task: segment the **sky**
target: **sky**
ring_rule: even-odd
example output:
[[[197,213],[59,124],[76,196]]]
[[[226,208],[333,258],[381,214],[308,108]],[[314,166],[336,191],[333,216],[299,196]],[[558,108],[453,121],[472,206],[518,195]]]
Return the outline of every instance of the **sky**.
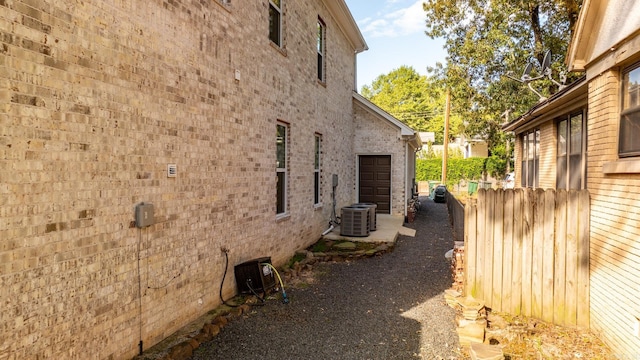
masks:
[[[423,0],[345,0],[370,50],[357,54],[357,86],[359,91],[365,85],[370,85],[379,75],[386,74],[403,65],[411,66],[420,74],[427,75],[427,67],[433,67],[438,62],[445,62],[446,53],[443,47],[444,41],[440,39],[433,40],[423,33],[426,29],[426,15],[422,8]]]

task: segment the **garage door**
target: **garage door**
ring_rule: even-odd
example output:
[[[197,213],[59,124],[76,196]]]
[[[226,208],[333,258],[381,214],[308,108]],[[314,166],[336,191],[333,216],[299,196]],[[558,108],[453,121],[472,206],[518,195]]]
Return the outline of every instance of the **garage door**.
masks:
[[[390,204],[391,198],[391,155],[368,155],[359,157],[359,202],[366,203],[373,203],[377,204],[377,213],[382,213],[389,214],[391,208]]]

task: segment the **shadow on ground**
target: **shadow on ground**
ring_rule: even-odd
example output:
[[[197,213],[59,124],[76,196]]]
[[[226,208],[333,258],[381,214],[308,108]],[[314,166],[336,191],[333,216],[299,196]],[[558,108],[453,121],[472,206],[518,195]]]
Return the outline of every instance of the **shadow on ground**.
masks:
[[[452,285],[449,264],[444,258],[444,254],[453,247],[453,238],[445,204],[436,204],[426,198],[422,198],[422,207],[414,222],[405,226],[416,229],[416,237],[400,236],[393,251],[380,256],[350,261],[320,264],[314,267],[314,281],[307,286],[286,289],[291,302],[286,305],[276,299],[268,300],[264,306],[254,307],[241,318],[228,324],[214,340],[202,344],[194,351],[192,359],[379,359],[456,359],[460,353],[454,321],[455,312],[444,303],[443,291]]]

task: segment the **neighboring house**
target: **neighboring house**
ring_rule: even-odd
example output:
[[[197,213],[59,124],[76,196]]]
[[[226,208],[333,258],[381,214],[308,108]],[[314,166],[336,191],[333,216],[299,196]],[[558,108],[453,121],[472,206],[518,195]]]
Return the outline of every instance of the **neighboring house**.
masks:
[[[332,211],[333,174],[337,175],[336,200],[339,208],[364,199],[358,192],[362,156],[391,156],[391,213],[403,213],[413,166],[410,151],[420,144],[412,140],[409,130],[355,95],[356,55],[368,47],[343,0],[290,1],[286,0],[240,1],[213,0],[49,1],[16,0],[0,3],[0,159],[0,295],[0,359],[123,359],[135,356],[221,303],[219,289],[226,299],[236,294],[233,265],[268,255],[277,267],[299,250],[313,244],[327,227]],[[229,272],[221,290],[226,263],[222,248],[229,250]],[[135,208],[144,209],[136,222]]]
[[[433,132],[419,132],[419,135],[423,144],[432,143],[436,142],[435,141],[435,133]]]
[[[485,158],[488,157],[488,146],[487,142],[479,137],[467,138],[463,135],[457,138],[456,137],[456,142],[462,145],[463,153],[463,158],[481,157]]]
[[[393,117],[359,94],[354,93],[355,146],[354,151],[357,157],[356,170],[358,202],[373,202],[377,204],[377,212],[406,216],[408,202],[416,189],[415,171],[416,167],[416,152],[420,150],[422,143],[417,132]]]
[[[528,113],[503,127],[516,133],[516,185],[547,188],[588,189],[591,199],[590,228],[590,326],[611,348],[619,358],[634,358],[640,355],[640,208],[640,99],[640,16],[640,2],[633,0],[608,1],[604,0],[585,0],[583,4],[573,39],[569,48],[567,62],[570,70],[586,72],[584,77],[531,109]]]
[[[454,141],[453,141],[448,144],[449,156],[456,155],[464,157],[462,158],[483,157],[488,157],[488,145],[485,140],[478,137],[468,139],[463,135],[455,137]],[[430,151],[437,156],[442,156],[444,149],[444,145],[433,145],[435,138],[435,133],[431,132],[420,132],[419,135],[423,144],[427,144],[422,149],[418,155],[422,158],[427,158]]]

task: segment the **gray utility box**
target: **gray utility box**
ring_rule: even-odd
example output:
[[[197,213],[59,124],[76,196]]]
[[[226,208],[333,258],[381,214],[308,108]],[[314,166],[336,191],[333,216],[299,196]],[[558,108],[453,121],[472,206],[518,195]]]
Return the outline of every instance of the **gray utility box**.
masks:
[[[349,206],[341,208],[341,214],[340,235],[345,236],[364,237],[369,236],[370,230],[370,217],[369,213],[370,209],[369,207],[353,206]]]
[[[369,218],[370,231],[376,231],[377,229],[377,218],[376,214],[377,210],[377,204],[373,203],[356,203],[351,205],[351,206],[360,207],[365,207],[369,208]]]
[[[154,206],[150,203],[145,203],[143,202],[136,205],[135,210],[135,219],[136,227],[141,228],[147,227],[154,224]]]

